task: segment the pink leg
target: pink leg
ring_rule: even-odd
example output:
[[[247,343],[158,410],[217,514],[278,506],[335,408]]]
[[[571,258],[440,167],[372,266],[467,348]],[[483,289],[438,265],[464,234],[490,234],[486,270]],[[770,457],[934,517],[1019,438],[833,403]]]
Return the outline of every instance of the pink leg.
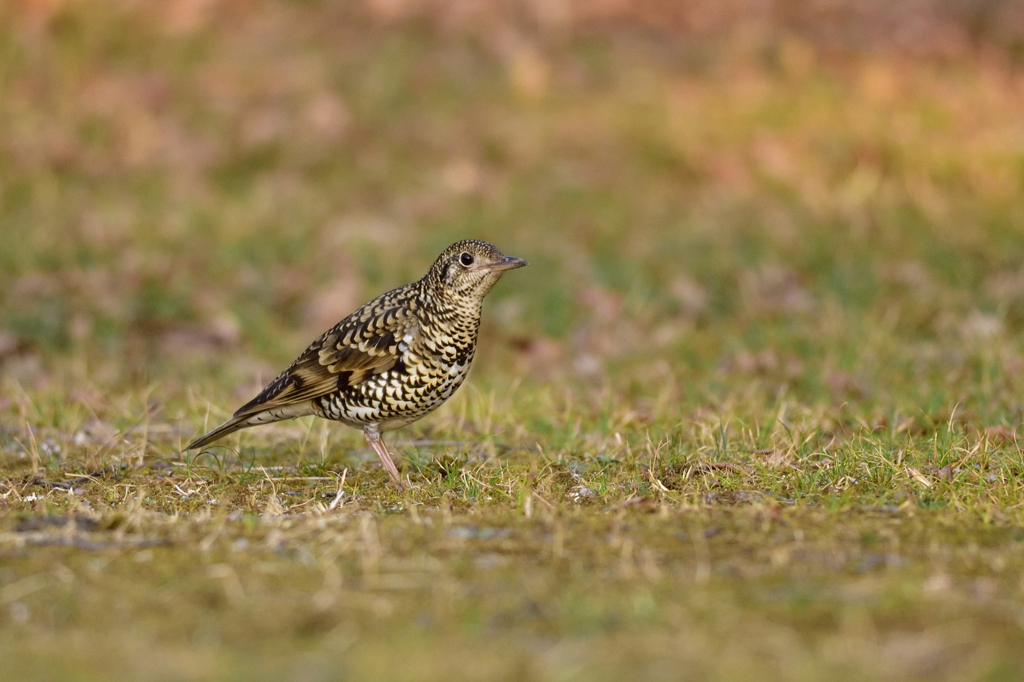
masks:
[[[364,434],[369,444],[378,456],[389,475],[392,482],[400,491],[404,489],[398,472],[392,460],[388,450],[380,435],[378,428],[374,425],[368,425],[363,428]]]

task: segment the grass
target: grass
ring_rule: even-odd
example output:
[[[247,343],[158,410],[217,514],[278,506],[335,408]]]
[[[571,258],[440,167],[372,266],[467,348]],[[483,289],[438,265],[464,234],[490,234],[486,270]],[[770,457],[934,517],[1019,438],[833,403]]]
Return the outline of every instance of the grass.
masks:
[[[426,10],[313,3],[25,4],[0,9],[0,653],[10,679],[867,679],[1016,680],[1024,673],[1024,458],[1019,443],[1024,387],[1024,162],[1020,128],[1024,81],[1009,33],[954,54],[906,54],[884,40],[870,51],[831,51],[795,23],[752,34],[699,35],[626,12],[617,21],[546,26],[498,12],[465,24],[443,4]],[[485,238],[532,264],[505,277],[488,299],[478,357],[468,385],[434,415],[388,437],[414,487],[398,494],[356,431],[308,419],[248,430],[193,458],[179,451],[198,431],[225,418],[321,331],[374,294],[419,277],[443,246],[464,237]]]

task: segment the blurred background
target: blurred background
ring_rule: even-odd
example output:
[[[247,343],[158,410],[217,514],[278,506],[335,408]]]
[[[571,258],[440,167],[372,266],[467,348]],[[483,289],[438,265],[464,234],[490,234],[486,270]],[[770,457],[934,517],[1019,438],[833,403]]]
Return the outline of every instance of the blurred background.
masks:
[[[116,394],[159,384],[153,399],[179,400],[197,383],[212,402],[245,398],[322,331],[374,295],[420,277],[443,247],[461,238],[483,238],[532,264],[505,277],[488,300],[475,381],[497,386],[509,380],[608,387],[641,401],[659,395],[703,405],[745,390],[831,403],[962,405],[989,421],[1019,422],[1024,314],[1024,4],[1010,0],[696,0],[369,0],[362,2],[226,0],[109,1],[13,0],[0,4],[0,370],[7,393],[54,391],[97,407]]]

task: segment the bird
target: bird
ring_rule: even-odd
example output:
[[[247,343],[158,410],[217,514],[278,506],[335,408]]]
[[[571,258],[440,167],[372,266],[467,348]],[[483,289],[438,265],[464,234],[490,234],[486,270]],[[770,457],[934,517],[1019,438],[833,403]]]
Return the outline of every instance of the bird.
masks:
[[[317,338],[302,354],[250,401],[239,408],[231,418],[187,445],[186,451],[203,448],[240,429],[310,415],[360,428],[395,486],[401,491],[402,481],[381,434],[417,421],[445,403],[464,381],[475,354],[483,300],[505,271],[526,266],[526,260],[506,255],[489,242],[463,239],[443,251],[420,280],[387,292],[366,303]]]

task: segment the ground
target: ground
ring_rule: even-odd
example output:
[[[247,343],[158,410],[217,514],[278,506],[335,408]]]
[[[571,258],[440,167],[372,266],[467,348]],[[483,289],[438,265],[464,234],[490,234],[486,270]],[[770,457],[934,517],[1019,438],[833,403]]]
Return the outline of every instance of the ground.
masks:
[[[1024,460],[1019,442],[1024,390],[1024,77],[1014,3],[920,3],[911,43],[880,6],[851,17],[804,17],[798,9],[745,23],[740,1],[703,23],[659,3],[603,3],[593,14],[571,2],[552,14],[530,4],[252,2],[17,2],[0,10],[0,658],[9,679],[562,680],[588,679],[1019,680],[1024,673]],[[485,238],[531,265],[506,275],[487,299],[477,360],[466,386],[435,414],[387,437],[410,487],[398,493],[357,431],[310,418],[243,431],[204,453],[182,454],[182,445],[248,400],[318,334],[371,296],[419,277],[449,242]]]

